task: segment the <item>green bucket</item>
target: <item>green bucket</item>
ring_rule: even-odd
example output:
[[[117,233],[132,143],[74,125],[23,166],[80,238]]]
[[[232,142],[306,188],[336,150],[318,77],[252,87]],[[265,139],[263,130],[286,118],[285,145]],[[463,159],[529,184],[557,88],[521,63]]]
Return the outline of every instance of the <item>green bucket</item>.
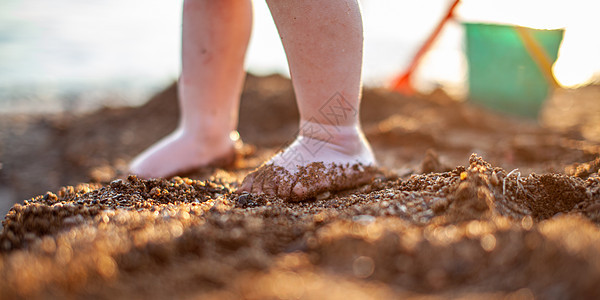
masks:
[[[515,26],[494,24],[464,23],[466,30],[466,54],[468,63],[469,95],[469,101],[502,112],[519,116],[536,118],[540,111],[553,86],[543,72],[539,63],[524,43]],[[551,65],[557,60],[558,50],[564,34],[564,29],[550,30],[542,30],[527,28],[522,28],[536,43],[543,52]]]

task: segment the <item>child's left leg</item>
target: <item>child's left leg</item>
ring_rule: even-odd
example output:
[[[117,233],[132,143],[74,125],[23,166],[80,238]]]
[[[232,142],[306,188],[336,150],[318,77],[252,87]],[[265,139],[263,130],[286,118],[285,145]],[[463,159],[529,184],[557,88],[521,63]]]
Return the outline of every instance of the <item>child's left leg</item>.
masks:
[[[130,172],[142,177],[166,177],[196,168],[234,159],[234,143],[229,134],[236,129],[240,95],[245,75],[243,65],[252,25],[252,5],[250,0],[185,0],[183,7],[182,42],[182,70],[179,82],[180,121],[177,129],[172,133],[136,157],[130,165]]]

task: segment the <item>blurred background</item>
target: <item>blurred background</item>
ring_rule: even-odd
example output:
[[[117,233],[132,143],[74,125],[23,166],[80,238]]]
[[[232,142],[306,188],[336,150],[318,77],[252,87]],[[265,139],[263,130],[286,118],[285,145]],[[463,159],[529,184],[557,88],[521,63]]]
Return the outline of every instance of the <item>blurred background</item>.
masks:
[[[235,201],[237,209],[221,214],[235,199],[221,193],[220,186],[235,188],[248,171],[259,165],[292,140],[298,131],[297,109],[286,60],[265,0],[255,0],[254,30],[247,55],[248,76],[240,105],[239,131],[247,145],[255,146],[234,168],[201,168],[184,175],[193,179],[211,179],[211,183],[176,188],[157,181],[106,184],[129,173],[127,165],[135,155],[172,131],[178,123],[176,80],[180,67],[181,0],[0,0],[0,219],[15,207],[0,231],[0,299],[11,289],[23,298],[106,298],[132,294],[132,298],[191,297],[193,291],[215,292],[214,297],[235,297],[235,289],[256,298],[275,287],[271,297],[339,296],[385,298],[377,290],[398,292],[398,297],[599,298],[597,284],[600,281],[600,0],[463,0],[413,72],[410,96],[377,87],[388,87],[403,74],[455,0],[361,0],[365,28],[364,80],[361,126],[387,176],[373,184],[332,196],[332,199],[290,207],[277,200],[249,196]],[[528,38],[559,31],[549,47],[539,40],[528,44]],[[550,58],[545,65],[532,45],[538,42]],[[491,38],[479,41],[473,33],[488,31]],[[24,209],[12,205],[35,197]],[[218,199],[198,206],[194,202]],[[293,288],[278,288],[283,281]],[[59,198],[64,204],[49,206]],[[486,108],[505,108],[499,113]],[[524,29],[562,29],[558,31]]]
[[[81,182],[105,182],[125,171],[131,158],[173,129],[177,121],[176,91],[173,85],[180,71],[180,41],[182,1],[96,0],[1,0],[0,5],[0,214],[17,201]],[[600,23],[597,0],[574,0],[567,2],[555,0],[462,0],[456,7],[454,14],[425,53],[411,77],[411,86],[418,93],[406,96],[380,89],[365,89],[362,116],[370,116],[370,122],[386,122],[387,114],[399,115],[391,122],[400,133],[395,142],[424,136],[401,151],[393,144],[378,144],[379,155],[392,167],[417,169],[427,148],[437,149],[450,166],[460,164],[471,152],[484,153],[505,168],[523,168],[531,161],[514,159],[523,153],[545,172],[554,160],[564,164],[588,161],[589,156],[573,156],[561,160],[553,150],[562,149],[569,154],[572,149],[558,141],[555,149],[544,142],[549,128],[565,133],[571,138],[600,142],[600,85],[587,85],[600,82]],[[455,0],[422,0],[418,2],[394,0],[361,0],[365,31],[364,80],[367,87],[390,87],[392,82],[405,72]],[[248,142],[264,146],[282,145],[297,129],[294,119],[293,91],[289,80],[276,76],[264,77],[248,76],[240,118],[240,129]],[[289,77],[285,55],[265,0],[255,0],[254,28],[246,61],[247,70],[256,75],[280,74]],[[549,69],[562,89],[552,89],[516,32],[515,25],[541,29],[561,29],[557,43],[545,50],[557,61]],[[487,23],[508,25],[511,36],[505,41],[495,34],[486,42],[474,40],[464,23]],[[470,103],[499,109],[502,113],[491,116],[486,112],[469,113],[471,106],[447,99],[466,100],[468,92]],[[530,119],[509,119],[494,124],[496,116],[509,117],[512,112]],[[529,125],[542,139],[536,140],[529,135],[519,136]],[[276,142],[267,143],[260,139],[268,132]],[[488,130],[465,133],[460,130],[483,127]],[[474,64],[477,54],[500,53],[495,57],[480,56]],[[376,141],[380,133],[374,131],[367,137]],[[262,115],[267,108],[280,113]],[[522,151],[523,146],[535,148],[532,152]],[[473,51],[472,45],[489,47]],[[453,114],[448,105],[457,105]],[[551,155],[539,155],[547,149]]]
[[[104,106],[140,105],[151,95],[176,80],[180,67],[181,1],[137,0],[91,0],[85,1],[63,0],[46,1],[34,0],[2,0],[0,4],[0,112],[7,113],[21,112],[38,113],[69,111],[88,111]],[[414,86],[422,93],[441,86],[452,97],[463,98],[466,92],[466,60],[464,52],[465,34],[461,22],[488,22],[520,25],[543,29],[564,28],[565,32],[558,59],[553,68],[557,81],[565,87],[574,87],[598,81],[600,77],[600,38],[600,18],[597,18],[598,4],[592,0],[559,1],[555,0],[502,1],[486,0],[463,0],[455,10],[455,19],[448,22],[433,46],[424,57],[413,78]],[[362,0],[365,35],[364,77],[367,86],[383,86],[403,71],[444,14],[452,0],[423,0],[416,4],[411,1],[385,0]],[[248,71],[260,75],[274,73],[287,74],[287,61],[265,1],[254,1],[255,10],[254,29],[246,61]]]

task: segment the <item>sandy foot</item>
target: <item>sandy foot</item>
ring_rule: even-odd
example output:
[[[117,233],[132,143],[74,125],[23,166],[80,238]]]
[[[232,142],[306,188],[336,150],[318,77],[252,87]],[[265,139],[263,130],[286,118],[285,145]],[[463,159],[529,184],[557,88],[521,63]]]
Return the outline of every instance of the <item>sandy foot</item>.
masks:
[[[328,140],[316,139],[300,136],[288,147],[256,170],[247,175],[237,193],[246,192],[257,194],[262,193],[291,201],[299,201],[314,197],[326,191],[337,191],[361,185],[373,179],[377,173],[375,165],[375,160],[369,145],[362,134],[349,139],[332,141]]]
[[[205,142],[186,133],[182,130],[177,130],[172,133],[146,150],[135,158],[130,165],[129,172],[143,178],[149,178],[168,177],[185,173],[201,167],[214,166],[221,166],[231,164],[235,159],[235,149],[241,142],[237,133],[230,135],[230,139],[204,139]]]

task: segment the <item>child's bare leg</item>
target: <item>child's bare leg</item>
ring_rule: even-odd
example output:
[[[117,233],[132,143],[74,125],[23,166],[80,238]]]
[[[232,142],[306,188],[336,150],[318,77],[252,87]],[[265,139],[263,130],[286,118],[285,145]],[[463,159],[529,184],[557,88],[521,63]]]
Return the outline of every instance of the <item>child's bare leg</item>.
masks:
[[[373,174],[368,167],[376,163],[369,145],[361,131],[358,116],[361,82],[363,39],[362,21],[357,0],[267,0],[286,51],[301,117],[299,136],[289,147],[245,178],[239,191],[269,194],[298,201],[327,190],[339,190],[363,183],[371,179]]]
[[[250,0],[185,0],[183,12],[182,53],[182,71],[179,84],[180,122],[177,129],[134,159],[130,167],[130,172],[143,177],[163,177],[207,165],[219,160],[233,155],[234,142],[230,137],[230,133],[236,129],[240,95],[244,77],[243,62],[251,30],[252,16],[252,9]]]

